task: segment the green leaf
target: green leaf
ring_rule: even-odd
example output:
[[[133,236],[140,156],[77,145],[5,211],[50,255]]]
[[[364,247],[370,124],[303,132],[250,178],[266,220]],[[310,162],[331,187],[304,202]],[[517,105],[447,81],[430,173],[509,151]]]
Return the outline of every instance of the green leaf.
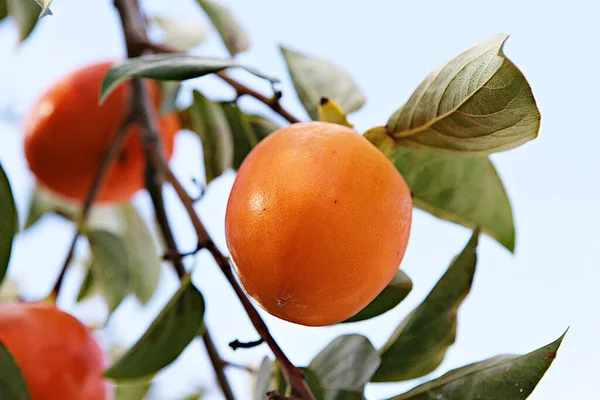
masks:
[[[262,116],[258,115],[247,115],[248,120],[257,137],[259,141],[263,139],[276,130],[280,129],[280,126],[274,122]]]
[[[486,233],[512,252],[515,247],[515,230],[510,202],[502,182],[490,160],[486,157],[472,156],[463,156],[420,148],[402,147],[395,148],[392,140],[383,127],[372,129],[364,134],[370,141],[388,155],[406,181],[413,195],[413,202],[415,206],[430,213],[439,218],[453,222],[472,229],[478,226]]]
[[[254,400],[265,400],[266,394],[276,388],[274,372],[273,363],[268,357],[265,357],[262,362],[259,368],[254,386]]]
[[[181,83],[174,81],[163,81],[159,83],[162,95],[162,99],[160,111],[160,115],[169,114],[177,111],[176,101],[181,88]]]
[[[364,400],[365,398],[364,393],[355,391],[335,390],[326,390],[324,400]]]
[[[182,400],[199,400],[204,397],[205,391],[204,389],[199,389],[197,392],[184,397]]]
[[[247,117],[239,108],[235,103],[223,103],[222,107],[228,121],[233,140],[234,153],[233,158],[233,167],[236,171],[250,151],[255,147],[258,142],[258,138],[249,122]]]
[[[303,373],[306,381],[308,385],[316,400],[325,400],[325,391],[323,387],[322,388],[322,383],[320,379],[315,372],[308,368],[302,368]]]
[[[8,16],[8,8],[6,0],[0,0],[0,21],[6,17]]]
[[[124,229],[123,240],[128,257],[127,256],[130,281],[130,287],[136,297],[144,304],[152,297],[158,285],[162,267],[161,259],[151,233],[133,205],[129,203],[119,207],[124,224]]]
[[[35,27],[38,21],[40,13],[40,8],[34,0],[7,0],[8,14],[13,17],[18,27],[19,33],[19,41],[22,42],[29,36]]]
[[[0,342],[0,399],[7,400],[30,400],[30,395],[22,373],[16,362],[6,347]]]
[[[215,2],[208,0],[197,0],[198,4],[202,7],[214,25],[222,39],[230,54],[234,56],[239,53],[245,51],[249,48],[249,39],[239,23],[227,8]]]
[[[324,389],[336,389],[362,392],[366,383],[370,381],[373,375],[378,368],[381,361],[379,355],[373,346],[366,337],[358,335],[346,335],[338,337],[334,340],[317,355],[310,364],[309,368],[316,373]]]
[[[502,355],[456,369],[449,372],[437,379],[428,382],[390,400],[412,400],[449,399],[524,400],[531,394],[550,366],[566,333],[566,331],[559,339],[539,349],[525,355]]]
[[[328,62],[318,59],[281,47],[280,49],[285,59],[291,77],[299,98],[307,112],[314,121],[319,119],[318,105],[323,97],[329,98],[337,103],[347,114],[359,109],[365,104],[365,98],[362,92],[345,72]]]
[[[89,241],[92,258],[90,268],[92,272],[94,280],[99,290],[103,294],[111,313],[117,308],[129,292],[130,285],[129,256],[122,238],[108,231],[100,230],[89,230],[85,233]]]
[[[137,383],[125,383],[116,385],[115,400],[141,400],[145,399],[150,389],[151,385],[150,380],[145,382]]]
[[[540,125],[540,114],[530,87],[522,73],[503,53],[502,48],[509,35],[499,34],[493,38],[466,51],[448,63],[437,68],[424,80],[404,106],[389,118],[387,127],[394,137],[400,139],[397,143],[407,142],[428,147],[453,151],[484,154],[511,149],[537,137]]]
[[[101,93],[100,102],[103,102],[114,89],[121,83],[127,79],[134,78],[148,78],[161,81],[181,81],[195,78],[218,72],[230,68],[242,68],[257,76],[275,83],[278,80],[266,76],[251,68],[239,64],[231,60],[223,59],[201,57],[177,54],[154,54],[130,59],[114,64],[105,77],[101,86]]]
[[[396,382],[420,377],[431,372],[442,362],[448,348],[454,343],[456,334],[458,309],[470,290],[475,270],[477,259],[476,250],[480,233],[476,230],[462,252],[455,257],[449,268],[422,303],[405,318],[388,341],[380,351],[381,357],[381,365],[373,377],[373,382]]]
[[[158,284],[162,268],[162,260],[148,227],[131,203],[124,204],[96,207],[92,211],[86,223],[86,229],[94,231],[95,230],[108,231],[118,239],[127,256],[120,260],[129,272],[128,279],[129,283],[128,292],[133,292],[136,297],[144,304],[151,298]]]
[[[413,285],[411,280],[403,271],[399,270],[390,283],[374,300],[361,311],[342,323],[358,322],[376,317],[392,309],[405,299],[407,295],[411,292]]]
[[[47,190],[39,186],[35,186],[33,189],[30,200],[26,221],[24,225],[23,230],[30,228],[46,214],[51,213],[55,213],[64,217],[70,220],[75,220],[78,214],[78,207],[59,198]]]
[[[193,103],[190,107],[191,130],[195,132],[200,138],[202,142],[203,149],[206,180],[207,185],[214,179],[221,175],[223,172],[232,166],[233,158],[233,147],[231,131],[226,117],[221,107],[217,104],[210,101],[199,92],[194,90],[193,95]]]
[[[193,286],[189,273],[182,281],[181,287],[164,308],[141,338],[127,353],[104,373],[106,377],[117,380],[126,380],[143,378],[157,372],[174,361],[194,338],[203,322],[204,308],[204,303],[201,293]]]
[[[18,219],[17,212],[9,180],[0,163],[0,251],[0,283],[2,283],[8,268],[14,236],[18,228]]]
[[[91,297],[96,291],[96,286],[93,271],[91,267],[91,261],[88,267],[83,281],[80,287],[76,300],[78,302],[80,302]]]
[[[348,127],[353,128],[353,125],[349,123],[344,112],[341,108],[336,102],[325,97],[322,97],[318,106],[319,121],[334,123]]]

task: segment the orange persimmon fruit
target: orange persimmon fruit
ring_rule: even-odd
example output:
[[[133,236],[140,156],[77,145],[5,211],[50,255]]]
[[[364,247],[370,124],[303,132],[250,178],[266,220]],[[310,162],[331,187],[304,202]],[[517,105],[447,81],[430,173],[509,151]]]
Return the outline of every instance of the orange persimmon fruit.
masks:
[[[52,85],[31,108],[24,120],[25,132],[24,146],[27,162],[38,184],[65,199],[77,203],[83,202],[97,173],[111,141],[122,125],[129,108],[131,89],[128,83],[121,84],[103,103],[99,104],[100,84],[113,62],[103,62],[90,65],[67,74]],[[118,157],[111,163],[96,199],[96,203],[115,203],[127,201],[139,190],[144,187],[145,162],[137,125],[131,125]],[[166,155],[169,159],[173,151],[174,135],[181,129],[177,114],[161,115],[158,122]],[[159,108],[161,100],[158,85],[151,81],[147,83],[155,109]]]
[[[309,122],[290,125],[269,135],[251,151],[240,167],[230,195],[226,211],[226,238],[235,270],[246,292],[269,313],[287,321],[309,326],[331,325],[347,319],[368,305],[389,283],[397,271],[405,253],[409,237],[412,217],[412,197],[405,181],[389,159],[366,139],[350,128],[324,122]]]
[[[47,303],[11,303],[0,303],[0,341],[9,351],[22,372],[32,400],[109,400],[113,398],[114,389],[102,376],[102,372],[107,366],[108,359],[94,338],[90,330],[74,317]]]

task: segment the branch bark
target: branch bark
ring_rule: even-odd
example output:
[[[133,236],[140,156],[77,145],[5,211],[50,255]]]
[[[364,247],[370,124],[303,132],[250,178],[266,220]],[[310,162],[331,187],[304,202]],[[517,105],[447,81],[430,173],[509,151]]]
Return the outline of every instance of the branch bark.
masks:
[[[221,70],[217,75],[236,90],[237,96],[240,97],[244,95],[248,95],[258,100],[266,105],[286,119],[289,123],[297,123],[301,121],[295,117],[282,106],[280,102],[280,95],[275,94],[272,99],[260,93],[240,82],[232,78],[225,72]]]
[[[314,396],[304,378],[302,371],[293,365],[270,333],[267,326],[244,292],[235,277],[228,259],[218,248],[209,235],[194,209],[194,202],[171,171],[165,165],[166,180],[173,186],[187,211],[198,236],[198,241],[210,252],[229,282],[238,297],[255,328],[262,338],[270,347],[281,367],[285,378],[289,385],[306,400],[314,400]]]
[[[131,108],[132,116],[141,126],[141,138],[146,159],[146,187],[150,193],[158,223],[168,252],[179,253],[166,213],[162,191],[163,181],[160,167],[167,164],[156,126],[156,113],[152,107],[146,87],[142,80],[134,79],[131,83],[132,91]],[[121,18],[127,46],[128,56],[133,57],[141,55],[145,49],[143,45],[147,40],[144,22],[140,15],[137,0],[115,0],[115,5]],[[207,326],[202,337],[218,381],[226,400],[235,400],[233,392],[224,371],[224,364],[212,340]],[[170,260],[180,280],[185,274],[185,267],[181,258]]]
[[[302,371],[293,365],[273,338],[264,322],[235,278],[228,259],[221,252],[214,243],[194,209],[194,200],[188,194],[169,168],[163,152],[158,131],[156,125],[156,112],[151,105],[146,87],[140,79],[133,79],[131,83],[133,96],[132,105],[132,114],[141,128],[142,142],[147,161],[155,170],[154,179],[161,182],[165,179],[173,186],[187,211],[197,234],[199,247],[208,249],[233,288],[257,331],[272,350],[281,367],[288,384],[305,400],[314,400],[314,397],[304,378]],[[142,55],[143,51],[148,49],[148,41],[143,20],[139,11],[137,0],[114,0],[123,24],[129,58]],[[260,100],[273,107],[275,103],[263,96]],[[215,360],[222,360],[216,356]],[[222,369],[222,363],[218,366]]]

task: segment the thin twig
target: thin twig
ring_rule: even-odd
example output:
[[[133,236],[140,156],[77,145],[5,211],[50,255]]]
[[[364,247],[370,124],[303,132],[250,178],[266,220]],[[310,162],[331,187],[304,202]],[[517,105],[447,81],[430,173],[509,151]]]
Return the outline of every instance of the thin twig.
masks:
[[[250,366],[244,365],[239,364],[223,360],[221,360],[224,367],[229,367],[245,371],[251,374],[256,374],[258,371]]]
[[[268,400],[294,400],[294,399],[289,397],[283,396],[274,391],[271,391],[266,393]]]
[[[289,123],[297,123],[301,121],[295,117],[282,106],[280,102],[281,93],[277,92],[272,98],[270,98],[262,94],[242,83],[232,78],[225,72],[222,71],[216,74],[224,81],[235,89],[238,97],[245,95],[248,95],[258,100],[266,105],[286,119]]]
[[[297,123],[301,121],[284,108],[280,102],[282,95],[281,91],[276,91],[272,97],[268,97],[228,75],[224,70],[215,74],[218,76],[235,90],[238,98],[247,95],[256,99],[269,107],[284,118],[291,123]],[[137,43],[137,47],[152,51],[156,53],[180,53],[180,52],[165,45],[150,42],[147,37],[142,39],[137,35],[130,33],[130,35],[141,41]]]
[[[171,183],[187,211],[198,236],[199,243],[203,243],[212,255],[237,295],[255,328],[260,335],[269,346],[274,354],[281,367],[286,380],[305,400],[314,400],[314,397],[304,378],[302,371],[293,365],[270,333],[267,326],[244,292],[236,279],[230,266],[229,259],[222,254],[210,237],[203,224],[200,220],[194,209],[194,203],[192,198],[188,194],[169,168],[165,165],[165,175],[167,181]]]
[[[215,372],[217,376],[219,384],[220,385],[226,399],[235,399],[231,388],[227,383],[227,379],[224,370],[225,362],[220,358],[215,345],[209,332],[205,329],[202,338],[206,349],[212,364],[221,366],[219,368],[215,368]]]
[[[262,338],[255,341],[247,342],[241,342],[237,339],[229,343],[229,347],[234,351],[240,348],[247,349],[256,347],[264,343],[264,338],[263,340]]]
[[[150,193],[155,210],[156,216],[167,250],[178,254],[178,249],[166,214],[162,192],[162,183],[156,179],[155,169],[149,164],[147,169],[146,178],[146,186]],[[205,324],[204,333],[202,337],[211,361],[220,386],[226,399],[229,400],[235,400],[234,396],[223,369],[223,363],[216,348],[213,343],[207,326]],[[179,278],[182,279],[185,274],[185,268],[181,258],[175,258],[170,260]]]
[[[70,245],[69,249],[54,287],[50,295],[50,299],[56,300],[59,294],[68,268],[73,258],[77,240],[78,240],[82,232],[83,227],[88,217],[94,202],[99,192],[106,174],[112,161],[117,158],[128,132],[128,128],[132,120],[129,110],[119,130],[112,139],[105,153],[98,171],[95,176],[82,206],[77,222],[76,231]]]

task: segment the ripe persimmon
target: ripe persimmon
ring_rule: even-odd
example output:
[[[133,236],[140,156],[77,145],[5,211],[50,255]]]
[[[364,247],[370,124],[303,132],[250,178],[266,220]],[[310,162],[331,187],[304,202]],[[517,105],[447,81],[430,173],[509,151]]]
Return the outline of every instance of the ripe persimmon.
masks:
[[[350,128],[328,123],[310,122],[290,125],[271,134],[251,151],[240,167],[229,198],[226,213],[226,238],[236,272],[246,292],[268,312],[284,320],[308,326],[322,326],[340,322],[357,313],[372,301],[393,278],[403,258],[409,237],[412,215],[412,199],[405,181],[389,159],[366,139]]]
[[[102,380],[102,372],[107,366],[108,359],[95,340],[90,330],[74,317],[47,303],[0,303],[0,341],[12,355],[22,372],[32,400],[109,400],[113,398],[113,389],[106,380]]]
[[[35,104],[25,118],[25,154],[29,167],[39,184],[62,197],[76,203],[83,202],[98,171],[110,142],[123,123],[127,112],[131,92],[129,83],[122,83],[100,106],[99,101],[101,82],[111,66],[112,62],[104,62],[84,67],[68,74],[56,82]],[[145,163],[137,125],[131,125],[118,158],[112,162],[96,199],[98,203],[125,202],[144,186]],[[176,114],[160,116],[159,126],[166,156],[171,157],[175,133],[181,128]],[[159,107],[161,101],[158,86],[153,82],[147,82],[155,108]]]

